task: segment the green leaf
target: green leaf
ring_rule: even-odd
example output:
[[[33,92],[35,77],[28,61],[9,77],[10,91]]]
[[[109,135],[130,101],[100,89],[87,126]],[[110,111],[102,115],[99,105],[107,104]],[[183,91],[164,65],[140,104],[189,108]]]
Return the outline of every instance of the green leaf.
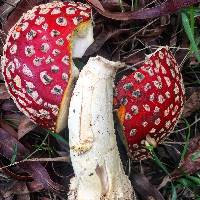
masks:
[[[185,122],[188,128],[187,130],[188,130],[186,134],[185,140],[185,144],[183,150],[181,154],[181,156],[180,163],[184,158],[184,157],[187,152],[189,143],[190,133],[190,125],[187,121],[187,120],[184,119]]]
[[[193,176],[189,175],[191,176],[187,175],[186,176],[187,178],[195,183],[196,187],[198,185],[199,187],[200,183],[200,178]]]
[[[194,12],[195,14],[194,9],[194,8],[192,5],[189,9],[190,21],[192,34],[194,35],[194,31],[195,19]]]
[[[190,24],[187,14],[184,12],[181,13],[181,14],[183,26],[189,40],[190,41],[191,49],[194,53],[199,63],[200,61],[200,56],[199,52],[198,47],[196,44],[194,37],[193,31],[190,25]]]
[[[17,144],[14,144],[13,149],[13,154],[11,160],[11,164],[15,163],[17,155]]]
[[[53,133],[54,132],[49,131],[47,132],[55,138],[68,145],[68,143],[61,135]]]
[[[162,163],[155,153],[153,149],[152,148],[151,153],[152,155],[154,160],[159,167],[168,175],[169,175],[169,173],[167,169]]]
[[[172,190],[172,196],[171,200],[177,200],[177,194],[176,189],[173,184],[171,184]]]
[[[199,157],[200,159],[200,151],[198,151],[194,153],[191,155],[191,160],[194,161],[196,161]]]
[[[194,187],[195,184],[193,184],[195,183],[185,178],[181,178],[178,180],[176,181],[181,184],[183,186],[189,188]]]

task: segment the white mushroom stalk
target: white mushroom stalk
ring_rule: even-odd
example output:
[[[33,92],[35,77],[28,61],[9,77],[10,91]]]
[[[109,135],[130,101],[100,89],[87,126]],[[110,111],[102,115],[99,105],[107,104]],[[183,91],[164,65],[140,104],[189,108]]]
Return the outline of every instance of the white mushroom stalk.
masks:
[[[73,93],[70,104],[68,121],[69,131],[69,139],[71,159],[74,170],[75,176],[71,181],[69,196],[69,200],[131,200],[135,199],[133,190],[130,182],[128,178],[125,174],[123,168],[120,158],[117,145],[114,127],[112,107],[113,107],[113,81],[117,69],[124,66],[119,62],[113,62],[98,56],[94,58],[90,58],[87,64],[81,72]]]

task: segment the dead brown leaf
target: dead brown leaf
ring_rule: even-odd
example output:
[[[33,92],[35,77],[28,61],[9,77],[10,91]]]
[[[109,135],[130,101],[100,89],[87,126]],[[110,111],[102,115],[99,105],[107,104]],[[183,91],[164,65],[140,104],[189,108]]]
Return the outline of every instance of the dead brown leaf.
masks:
[[[37,192],[43,189],[43,188],[42,184],[37,182],[38,181],[33,181],[31,182],[27,182],[27,186],[30,192]]]
[[[24,171],[31,175],[33,179],[41,184],[42,184],[43,187],[47,189],[47,188],[56,191],[63,191],[64,189],[62,186],[52,181],[46,169],[38,162],[28,162],[25,161],[18,163],[18,166],[22,168]],[[16,158],[16,162],[22,161],[25,157],[26,156],[30,154],[29,150],[21,143],[15,138],[6,131],[4,129],[0,128],[0,154],[1,154],[5,157],[10,160],[12,158],[14,151],[14,147],[17,146]]]
[[[128,29],[117,29],[115,30],[111,29],[107,29],[105,28],[95,39],[95,40],[92,44],[86,51],[84,55],[85,56],[89,56],[99,51],[106,41],[107,41],[113,37],[115,37],[120,34],[125,33],[131,31]]]
[[[27,118],[25,115],[21,117],[20,122],[18,128],[18,140],[20,139],[26,134],[34,129],[37,125],[34,123],[28,118]]]
[[[126,10],[130,9],[130,6],[123,1],[124,2],[120,2],[117,0],[102,0],[101,3],[104,9],[112,11],[119,11],[121,10],[121,6],[122,7]]]
[[[98,0],[87,0],[87,2],[92,4],[95,8],[104,12],[105,10],[100,1]]]
[[[12,6],[10,7],[16,8],[12,11],[12,9],[5,12],[8,14],[6,14],[6,18],[4,19],[6,19],[3,24],[3,30],[7,33],[10,29],[19,19],[22,14],[30,9],[36,5],[37,5],[37,1],[31,0],[25,0],[18,1],[16,0],[16,2],[18,3],[14,4],[14,7]]]
[[[4,4],[0,6],[0,11],[1,15],[0,18],[1,16],[1,21],[5,21],[7,18],[7,17],[10,13],[16,6],[17,4],[20,0],[7,0],[3,3]]]
[[[8,100],[6,100],[2,103],[1,108],[3,111],[12,111],[10,112],[17,111],[18,110],[16,106],[12,100],[10,99]]]
[[[193,88],[187,89],[186,94],[188,97],[188,98],[185,103],[184,106],[183,115],[182,113],[183,117],[188,117],[194,112],[200,109],[200,88],[198,87],[195,88]]]
[[[143,198],[141,199],[150,200],[164,200],[164,198],[161,194],[156,188],[154,185],[152,185],[146,177],[147,176],[145,176],[141,174],[134,174],[133,177],[133,182],[134,188],[138,194]]]
[[[0,127],[4,129],[5,130],[11,134],[9,135],[13,135],[11,136],[17,139],[17,134],[16,130],[4,121],[2,120],[0,120]]]
[[[194,173],[200,170],[200,136],[199,136],[192,138],[189,142],[188,151],[184,158],[179,165],[179,167],[172,172],[171,175],[171,179],[176,179],[180,177],[185,174],[187,174],[189,175]]]
[[[0,99],[2,100],[9,99],[10,98],[10,94],[9,94],[7,89],[5,85],[6,84],[0,84]]]
[[[23,115],[22,115],[18,113],[14,114],[9,112],[9,114],[7,114],[3,115],[3,119],[8,123],[12,125],[12,126],[17,128],[20,122],[20,120]]]
[[[4,198],[6,198],[10,196],[15,195],[20,196],[18,197],[23,196],[28,194],[31,192],[29,192],[25,182],[18,182],[14,184],[12,188],[11,188],[3,194]],[[29,199],[28,197],[27,200]]]
[[[200,0],[190,0],[186,1],[184,0],[174,1],[168,0],[162,3],[158,6],[152,7],[154,8],[149,8],[141,9],[137,11],[129,12],[110,12],[105,10],[99,0],[86,0],[91,4],[92,4],[97,11],[102,15],[108,18],[110,18],[116,20],[132,20],[141,19],[139,20],[153,18],[162,16],[166,15],[171,14],[181,9],[200,2]]]

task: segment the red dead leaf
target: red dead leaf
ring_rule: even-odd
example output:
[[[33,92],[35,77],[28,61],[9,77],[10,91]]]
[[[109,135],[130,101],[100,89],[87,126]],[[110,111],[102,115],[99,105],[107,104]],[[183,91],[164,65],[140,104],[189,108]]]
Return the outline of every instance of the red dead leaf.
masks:
[[[100,50],[102,46],[103,46],[106,41],[113,37],[115,37],[120,34],[123,33],[130,31],[129,29],[119,29],[115,30],[103,30],[95,39],[95,40],[86,51],[84,55],[85,56],[89,56],[95,53],[99,50]]]
[[[177,169],[176,169],[171,173],[171,177],[172,179],[176,179],[180,177],[185,174],[187,174],[189,175],[194,173],[200,170],[200,156],[197,156],[196,159],[194,159],[195,155],[200,154],[200,136],[198,136],[196,137],[191,139],[189,143],[188,150],[188,151],[184,158]]]
[[[18,127],[18,140],[24,136],[26,134],[35,128],[37,125],[30,120],[30,119],[25,116],[22,116]]]
[[[2,110],[7,111],[11,111],[12,112],[13,111],[17,111],[18,110],[16,106],[13,101],[9,99],[10,100],[6,100],[2,103],[1,108]]]
[[[60,185],[52,181],[46,169],[38,162],[27,162],[25,161],[20,163],[19,162],[18,166],[31,175],[33,179],[41,184],[44,188],[53,189],[51,190],[61,191],[65,189]],[[14,145],[17,145],[16,160],[16,161],[20,161],[24,159],[26,155],[29,155],[30,153],[28,149],[24,147],[24,145],[20,143],[17,139],[11,136],[8,132],[1,128],[0,129],[0,154],[1,154],[8,159],[11,159],[13,155],[13,149]]]
[[[17,133],[13,127],[12,127],[4,121],[2,120],[0,120],[0,127],[4,129],[5,131],[9,132],[9,134],[13,137],[17,139]]]
[[[22,14],[30,9],[31,9],[35,6],[36,6],[38,1],[30,0],[23,0],[19,1],[15,1],[20,3],[16,4],[15,3],[13,8],[16,8],[13,11],[13,12],[10,11],[11,13],[12,14],[8,13],[9,15],[8,19],[5,21],[3,29],[6,32],[8,32],[13,25],[17,22]],[[6,18],[8,16],[7,14]]]
[[[183,8],[188,7],[192,5],[200,2],[200,0],[184,0],[174,1],[168,0],[162,3],[158,6],[152,7],[154,8],[149,8],[141,9],[137,11],[129,12],[113,12],[105,11],[100,2],[101,1],[95,0],[86,0],[90,3],[95,7],[100,14],[108,18],[110,18],[116,20],[134,20],[138,19],[139,20],[153,18],[162,16],[170,14],[175,12]]]
[[[183,117],[188,117],[194,112],[199,110],[200,108],[200,88],[196,87],[198,88],[190,88],[190,91],[186,90],[186,94],[189,93],[188,95],[189,97],[185,103],[184,106],[183,115],[182,113]]]
[[[10,94],[9,94],[5,85],[4,84],[0,84],[0,98],[1,100],[8,99],[10,98]]]
[[[15,7],[20,0],[6,0],[6,2],[5,2],[0,6],[0,10],[1,16],[2,21],[6,20],[7,17],[10,13]]]
[[[161,194],[156,188],[156,187],[152,185],[146,177],[147,176],[145,176],[141,174],[137,174],[133,175],[133,182],[134,188],[142,198],[143,199],[147,199],[145,200],[150,199],[148,200],[152,199],[159,200],[164,200],[164,198]]]
[[[87,0],[88,3],[90,3],[97,9],[104,12],[105,10],[102,5],[100,1],[98,0]]]

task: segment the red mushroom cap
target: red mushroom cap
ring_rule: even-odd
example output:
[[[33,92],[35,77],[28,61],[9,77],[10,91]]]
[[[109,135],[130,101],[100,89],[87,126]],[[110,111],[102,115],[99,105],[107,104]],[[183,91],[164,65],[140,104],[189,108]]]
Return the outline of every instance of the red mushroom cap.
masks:
[[[65,100],[73,81],[72,60],[72,51],[71,49],[74,31],[81,26],[90,22],[91,10],[90,6],[77,2],[78,3],[70,2],[53,2],[51,3],[43,4],[35,7],[24,14],[16,24],[12,28],[9,32],[4,50],[4,54],[2,58],[3,72],[6,85],[12,97],[19,109],[22,112],[35,122],[46,128],[56,132],[59,132],[61,128],[57,127],[57,123],[60,113],[61,108],[63,105],[63,110],[66,104]]]
[[[115,108],[118,108],[118,116],[123,128],[129,154],[133,159],[140,160],[150,157],[145,145],[147,141],[155,146],[163,141],[166,136],[173,130],[182,112],[184,100],[184,88],[180,68],[168,48],[161,48],[149,56],[141,67],[132,73],[126,76],[124,76],[117,82],[115,92]]]

